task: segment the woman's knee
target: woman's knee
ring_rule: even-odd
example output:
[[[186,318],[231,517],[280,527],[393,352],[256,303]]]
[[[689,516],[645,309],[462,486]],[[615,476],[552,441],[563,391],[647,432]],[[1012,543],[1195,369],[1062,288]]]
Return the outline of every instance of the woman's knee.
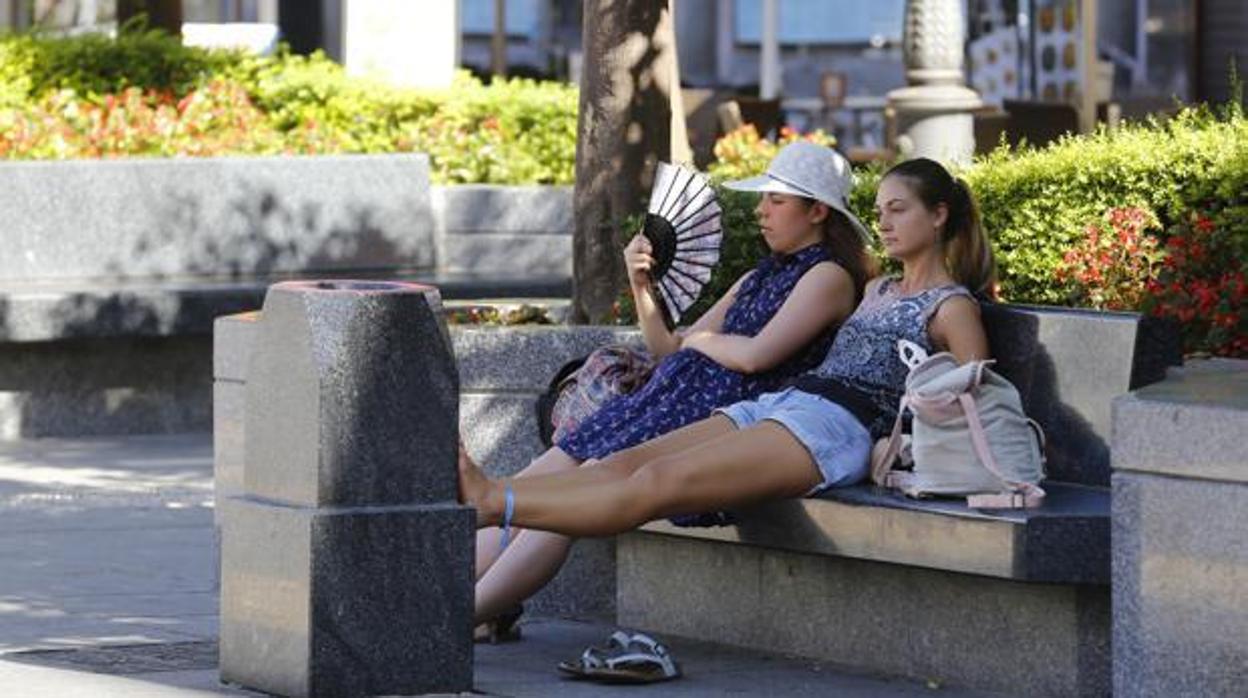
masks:
[[[568,454],[558,447],[552,447],[531,461],[531,462],[516,475],[519,477],[549,474],[571,470],[580,465],[581,461]]]
[[[670,508],[671,503],[684,494],[690,483],[682,469],[675,467],[676,459],[670,456],[665,456],[650,460],[634,471],[627,481],[622,493],[623,505],[631,518],[639,525],[664,515]]]
[[[624,477],[630,476],[646,464],[647,460],[644,451],[635,446],[617,452],[601,460],[587,462],[608,470],[619,476]]]

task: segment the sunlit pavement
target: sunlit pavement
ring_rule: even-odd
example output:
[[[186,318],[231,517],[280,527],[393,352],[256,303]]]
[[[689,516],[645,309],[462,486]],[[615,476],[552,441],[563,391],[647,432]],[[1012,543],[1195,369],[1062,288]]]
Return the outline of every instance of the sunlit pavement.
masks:
[[[187,435],[50,439],[0,444],[0,697],[21,698],[177,697],[256,694],[218,683],[216,663],[218,580],[212,500],[211,435]],[[683,666],[686,678],[643,690],[651,696],[783,695],[788,696],[953,696],[984,695],[929,688],[922,683],[857,676],[819,663],[664,637]],[[634,692],[637,688],[605,686],[562,680],[553,668],[559,660],[575,657],[588,644],[602,644],[611,627],[558,619],[527,619],[522,642],[477,647],[475,669],[475,690],[494,696],[574,696]]]

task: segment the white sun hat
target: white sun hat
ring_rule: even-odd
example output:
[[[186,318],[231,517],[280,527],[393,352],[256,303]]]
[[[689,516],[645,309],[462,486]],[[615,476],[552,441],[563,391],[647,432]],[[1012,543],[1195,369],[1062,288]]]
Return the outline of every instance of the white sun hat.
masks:
[[[849,162],[833,149],[803,140],[797,140],[783,147],[772,160],[764,174],[756,177],[725,182],[724,186],[732,190],[759,192],[775,192],[811,198],[822,202],[843,215],[868,245],[872,237],[861,221],[849,210],[848,197],[854,181]]]

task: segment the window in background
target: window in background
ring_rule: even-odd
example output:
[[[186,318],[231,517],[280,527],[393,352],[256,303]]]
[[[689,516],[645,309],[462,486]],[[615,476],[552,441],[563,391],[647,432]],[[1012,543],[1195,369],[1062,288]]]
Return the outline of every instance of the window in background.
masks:
[[[506,0],[505,25],[507,34],[511,36],[528,37],[538,34],[540,30],[541,15],[538,0]],[[460,9],[460,33],[471,35],[492,35],[494,27],[494,0],[461,0]]]
[[[903,30],[905,0],[873,0],[869,2],[854,0],[779,0],[779,42],[787,44],[865,44],[878,45],[900,42]],[[735,0],[734,15],[735,35],[737,43],[756,44],[761,41],[763,0]]]

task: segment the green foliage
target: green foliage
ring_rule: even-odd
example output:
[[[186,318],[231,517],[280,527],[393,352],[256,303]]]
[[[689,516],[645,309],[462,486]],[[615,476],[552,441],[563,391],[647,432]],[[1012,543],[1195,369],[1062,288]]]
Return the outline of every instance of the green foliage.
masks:
[[[68,37],[33,34],[11,35],[0,40],[0,82],[5,86],[0,94],[0,104],[13,105],[18,97],[38,97],[52,91],[69,90],[81,95],[99,95],[120,93],[131,87],[172,93],[180,98],[214,74],[240,61],[242,53],[183,46],[179,39],[159,30],[145,30],[139,25],[127,25],[116,38],[101,34],[91,33]]]
[[[963,173],[979,201],[983,222],[994,243],[1001,274],[1001,296],[1011,302],[1064,304],[1068,289],[1054,280],[1054,273],[1066,252],[1080,242],[1086,224],[1114,208],[1138,207],[1155,213],[1164,227],[1207,200],[1230,200],[1248,188],[1248,119],[1231,108],[1220,115],[1196,107],[1165,123],[1141,123],[1085,136],[1069,137],[1044,149],[996,150]],[[1248,229],[1248,217],[1238,220],[1239,231]]]
[[[177,39],[158,32],[125,31],[115,39],[96,34],[65,38],[19,35],[0,38],[0,157],[15,159],[193,155],[424,152],[430,155],[433,179],[440,183],[567,184],[573,182],[578,99],[575,87],[517,79],[484,84],[463,72],[448,90],[415,90],[345,75],[343,68],[323,55],[297,56],[284,49],[269,58],[183,47]],[[187,100],[212,107],[192,115],[201,122],[214,119],[217,132],[193,127],[181,113]]]

